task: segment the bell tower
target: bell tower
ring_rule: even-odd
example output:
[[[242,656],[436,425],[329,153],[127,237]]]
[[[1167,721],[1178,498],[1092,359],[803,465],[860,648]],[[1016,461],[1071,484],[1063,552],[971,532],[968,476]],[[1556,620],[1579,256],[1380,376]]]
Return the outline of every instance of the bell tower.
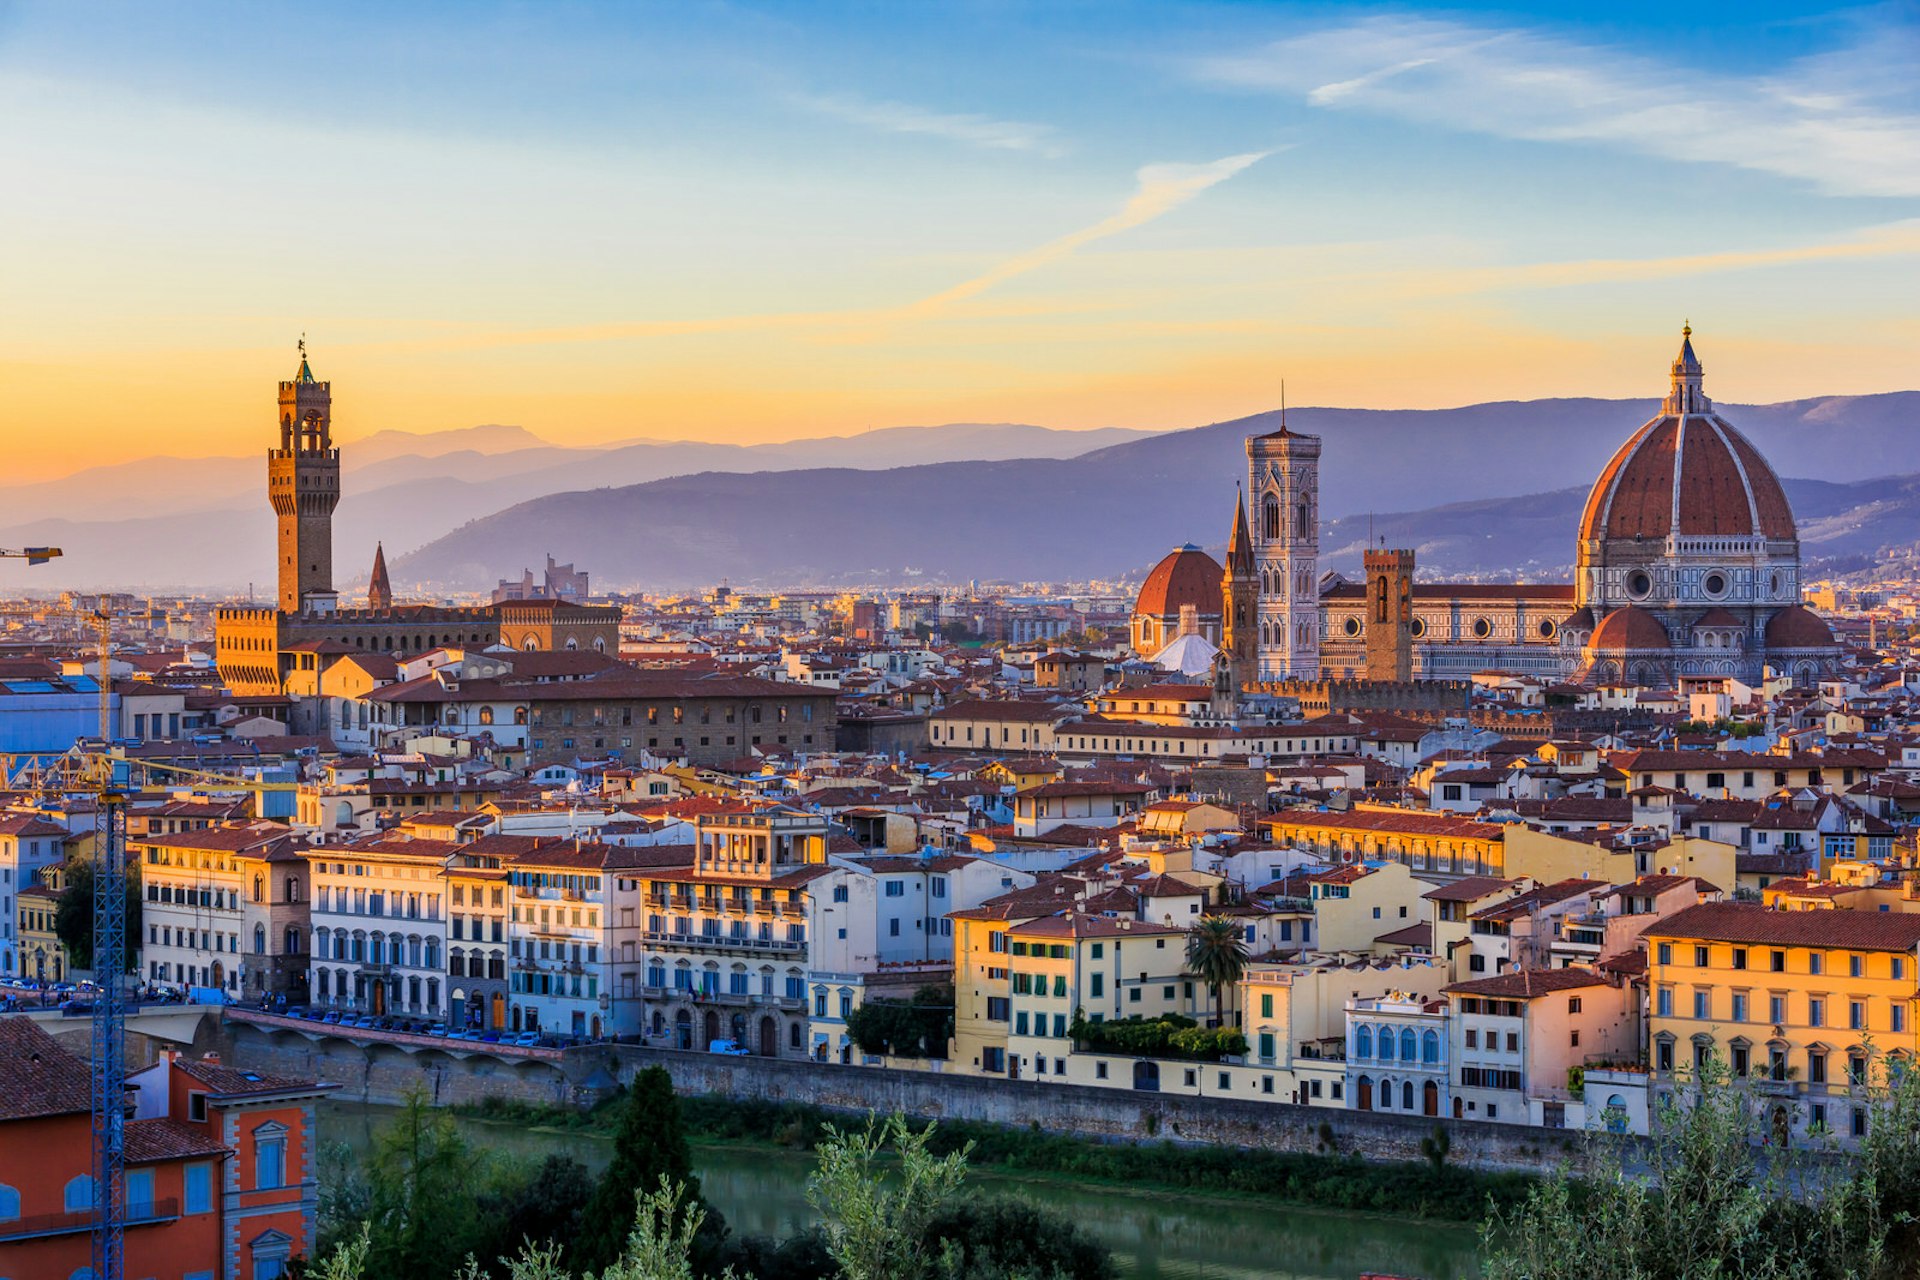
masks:
[[[1237,496],[1234,520],[1227,549],[1223,586],[1221,652],[1225,673],[1224,682],[1235,698],[1258,678],[1257,616],[1259,609],[1259,582],[1244,499]]]
[[[333,588],[331,519],[340,497],[340,460],[332,441],[330,383],[317,381],[311,372],[303,337],[299,345],[301,361],[295,380],[279,382],[280,442],[268,455],[269,500],[277,516],[277,547],[278,607],[282,613],[333,612],[337,601]]]
[[[1409,682],[1413,677],[1412,590],[1415,562],[1414,550],[1367,549],[1363,555],[1367,597],[1365,633],[1366,678],[1375,681]]]
[[[1247,438],[1252,555],[1258,592],[1256,625],[1258,681],[1320,678],[1320,618],[1318,572],[1318,470],[1322,440],[1317,436],[1293,432],[1284,425],[1276,432]]]

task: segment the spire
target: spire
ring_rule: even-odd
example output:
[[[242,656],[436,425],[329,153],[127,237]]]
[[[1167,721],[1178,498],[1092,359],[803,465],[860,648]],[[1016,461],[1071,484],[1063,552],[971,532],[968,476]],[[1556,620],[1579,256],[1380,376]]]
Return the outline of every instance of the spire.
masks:
[[[297,345],[301,360],[296,382],[304,384],[314,384],[316,380],[310,368],[306,352],[306,340],[303,332]]]
[[[384,558],[383,544],[377,543],[367,594],[369,609],[384,609],[391,608],[393,603],[392,592],[387,568]]]
[[[1251,539],[1243,493],[1236,488],[1236,510],[1227,550],[1227,569],[1230,576],[1252,576],[1255,570]]]
[[[1703,392],[1703,368],[1691,345],[1691,327],[1688,321],[1683,327],[1681,347],[1671,366],[1670,392],[1663,405],[1663,412],[1670,415],[1707,413],[1712,407]]]

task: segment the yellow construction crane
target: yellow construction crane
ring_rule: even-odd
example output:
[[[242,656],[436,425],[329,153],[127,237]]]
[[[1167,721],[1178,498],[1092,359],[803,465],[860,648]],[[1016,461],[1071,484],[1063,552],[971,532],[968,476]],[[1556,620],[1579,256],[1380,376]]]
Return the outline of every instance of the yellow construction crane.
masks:
[[[62,557],[63,553],[61,549],[56,547],[30,547],[22,549],[0,549],[0,558],[25,558],[31,566],[47,563],[52,559]]]

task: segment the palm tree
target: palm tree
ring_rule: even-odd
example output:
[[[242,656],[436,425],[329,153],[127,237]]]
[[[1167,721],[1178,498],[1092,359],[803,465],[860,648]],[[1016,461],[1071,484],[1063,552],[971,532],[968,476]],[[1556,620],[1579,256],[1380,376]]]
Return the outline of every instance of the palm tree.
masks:
[[[1250,958],[1240,924],[1228,917],[1210,914],[1193,923],[1188,933],[1186,951],[1186,967],[1189,972],[1205,981],[1212,991],[1215,1004],[1215,1027],[1224,1023],[1224,988],[1238,982],[1244,974]]]

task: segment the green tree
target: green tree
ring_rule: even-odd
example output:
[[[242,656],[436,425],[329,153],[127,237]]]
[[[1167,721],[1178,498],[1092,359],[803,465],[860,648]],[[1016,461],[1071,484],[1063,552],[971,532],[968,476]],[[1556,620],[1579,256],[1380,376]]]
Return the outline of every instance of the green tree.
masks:
[[[652,1066],[637,1073],[622,1099],[611,1160],[586,1207],[573,1251],[577,1264],[597,1271],[613,1264],[620,1255],[637,1198],[663,1181],[679,1190],[689,1206],[700,1209],[709,1239],[724,1229],[704,1204],[685,1132],[679,1102],[666,1069]]]
[[[1031,1276],[1049,1280],[1115,1280],[1119,1272],[1109,1251],[1069,1219],[1020,1199],[953,1202],[930,1221],[928,1232],[940,1251],[942,1280],[1004,1280],[1011,1276]]]
[[[1516,1210],[1491,1214],[1484,1231],[1487,1280],[1570,1280],[1597,1275],[1643,1280],[1746,1280],[1910,1280],[1920,1273],[1915,1224],[1920,1222],[1920,1077],[1911,1072],[1867,1091],[1871,1107],[1867,1136],[1851,1159],[1812,1159],[1776,1144],[1787,1103],[1731,1076],[1719,1059],[1709,1059],[1692,1080],[1658,1106],[1644,1166],[1628,1167],[1626,1147],[1605,1136],[1591,1134],[1588,1167],[1577,1181],[1570,1172],[1538,1184]]]
[[[817,1152],[818,1166],[808,1183],[808,1198],[822,1216],[827,1247],[845,1280],[929,1280],[937,1254],[929,1228],[965,1177],[969,1146],[944,1157],[935,1157],[928,1149],[934,1126],[916,1131],[897,1113],[883,1122],[871,1116],[863,1130],[842,1131],[830,1127]]]
[[[466,1143],[451,1113],[433,1108],[422,1091],[413,1092],[395,1121],[377,1134],[368,1167],[370,1248],[367,1266],[375,1276],[450,1276],[477,1241],[476,1188],[484,1184],[485,1160]]]
[[[584,1164],[568,1155],[554,1154],[530,1169],[523,1166],[478,1197],[478,1217],[483,1231],[479,1251],[482,1257],[508,1256],[519,1252],[524,1246],[554,1244],[565,1255],[580,1232],[586,1209],[596,1190],[596,1180]]]
[[[1212,993],[1215,1006],[1215,1026],[1224,1024],[1224,992],[1226,987],[1237,984],[1245,972],[1250,958],[1241,926],[1233,918],[1209,914],[1194,923],[1188,931],[1186,947],[1186,967],[1189,972],[1206,982]]]
[[[910,1001],[869,999],[853,1010],[845,1021],[849,1038],[866,1054],[944,1059],[954,1027],[955,996],[953,986],[934,984],[918,989]]]
[[[56,935],[66,949],[74,969],[94,969],[94,896],[95,870],[91,859],[77,858],[69,861],[67,883],[56,902],[54,924]],[[125,928],[121,972],[131,972],[142,928],[142,899],[137,868],[135,863],[126,876]]]

